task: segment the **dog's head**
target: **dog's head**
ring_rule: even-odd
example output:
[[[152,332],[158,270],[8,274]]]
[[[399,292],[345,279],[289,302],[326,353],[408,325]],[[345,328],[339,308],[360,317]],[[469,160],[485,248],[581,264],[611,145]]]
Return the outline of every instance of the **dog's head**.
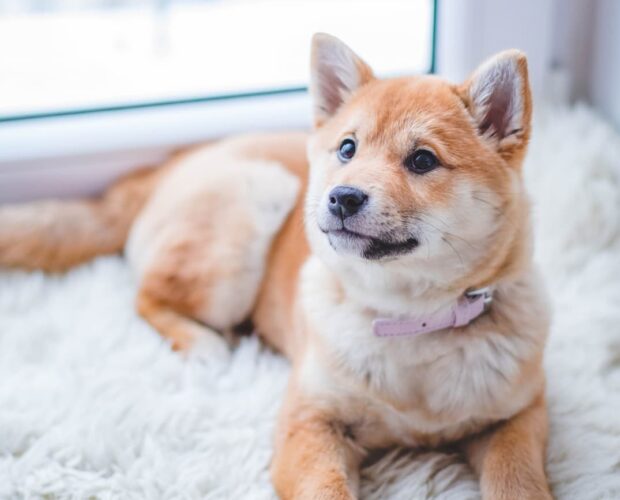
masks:
[[[433,76],[420,76],[382,80],[375,78],[370,67],[339,40],[328,35],[318,34],[313,38],[311,72],[311,91],[314,109],[315,131],[309,143],[310,179],[306,207],[306,225],[313,251],[331,262],[355,260],[389,265],[419,262],[442,265],[453,264],[469,272],[495,249],[507,247],[524,231],[517,220],[525,209],[520,170],[530,133],[531,100],[525,55],[517,51],[505,51],[486,62],[464,83],[455,85]]]

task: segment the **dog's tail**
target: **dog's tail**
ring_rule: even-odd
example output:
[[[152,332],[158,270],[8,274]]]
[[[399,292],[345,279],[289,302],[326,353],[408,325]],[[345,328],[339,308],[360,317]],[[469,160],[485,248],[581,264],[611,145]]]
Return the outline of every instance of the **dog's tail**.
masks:
[[[132,223],[151,193],[159,177],[160,169],[144,169],[120,178],[100,198],[69,201],[42,201],[30,203],[0,206],[0,266],[13,267],[31,270],[38,269],[54,272],[62,271],[93,258],[98,255],[115,253],[122,250]]]

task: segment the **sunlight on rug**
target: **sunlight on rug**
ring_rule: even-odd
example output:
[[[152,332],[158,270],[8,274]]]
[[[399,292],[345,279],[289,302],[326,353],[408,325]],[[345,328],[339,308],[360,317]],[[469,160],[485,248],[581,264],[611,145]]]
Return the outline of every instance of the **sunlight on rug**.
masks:
[[[274,423],[286,383],[289,363],[261,346],[255,338],[244,339],[229,362],[181,360],[133,311],[135,284],[121,257],[102,258],[62,276],[8,272],[0,273],[0,498],[117,499],[147,498],[274,499],[268,472]],[[557,499],[620,499],[620,137],[587,108],[544,110],[536,116],[533,139],[526,165],[526,177],[534,207],[537,259],[546,277],[555,309],[552,333],[546,353],[551,433],[546,467]],[[362,471],[362,499],[475,499],[480,497],[476,479],[458,455],[394,449]]]

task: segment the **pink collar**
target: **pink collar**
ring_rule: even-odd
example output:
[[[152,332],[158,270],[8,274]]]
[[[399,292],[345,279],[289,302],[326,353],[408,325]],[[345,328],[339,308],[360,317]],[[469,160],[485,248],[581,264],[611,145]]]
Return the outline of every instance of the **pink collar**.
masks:
[[[415,335],[434,332],[439,330],[465,326],[485,312],[490,306],[493,300],[492,290],[489,286],[484,288],[472,289],[464,293],[452,307],[440,313],[408,318],[397,319],[377,318],[372,322],[374,336],[385,337]]]

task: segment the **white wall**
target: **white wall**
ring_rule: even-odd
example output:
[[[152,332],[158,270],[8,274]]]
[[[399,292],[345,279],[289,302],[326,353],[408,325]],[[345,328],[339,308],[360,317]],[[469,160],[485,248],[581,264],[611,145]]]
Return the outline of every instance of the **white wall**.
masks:
[[[567,98],[572,101],[577,100],[584,100],[588,94],[592,73],[592,55],[594,48],[594,39],[593,32],[595,31],[598,0],[554,0],[552,19],[552,66],[565,81]]]
[[[438,73],[453,81],[461,81],[479,64],[485,59],[496,52],[510,48],[517,48],[527,53],[531,80],[535,94],[543,95],[552,58],[552,33],[551,29],[554,0],[439,0],[437,63]]]
[[[602,114],[614,123],[620,131],[620,0],[597,0],[597,6],[596,19],[593,31],[593,44],[592,59],[589,85],[584,94],[586,98],[596,106]]]
[[[456,82],[464,79],[473,68],[492,53],[512,47],[524,50],[528,56],[532,84],[536,98],[550,99],[554,102],[585,101],[592,104],[620,130],[620,0],[439,0],[439,9],[437,65],[438,73]]]

